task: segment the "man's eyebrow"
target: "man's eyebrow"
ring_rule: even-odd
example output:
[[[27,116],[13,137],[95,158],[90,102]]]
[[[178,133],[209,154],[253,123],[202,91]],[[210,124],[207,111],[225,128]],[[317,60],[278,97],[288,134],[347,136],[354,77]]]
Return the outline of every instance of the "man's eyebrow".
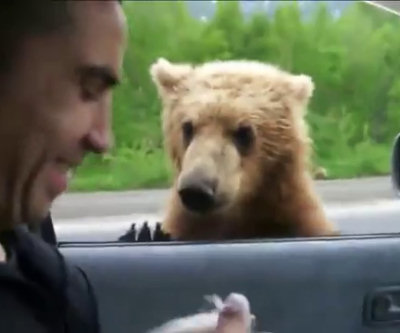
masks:
[[[78,68],[78,73],[81,78],[94,77],[98,77],[102,79],[106,85],[111,87],[119,84],[120,82],[119,78],[117,76],[114,72],[109,66],[87,65],[83,65]]]

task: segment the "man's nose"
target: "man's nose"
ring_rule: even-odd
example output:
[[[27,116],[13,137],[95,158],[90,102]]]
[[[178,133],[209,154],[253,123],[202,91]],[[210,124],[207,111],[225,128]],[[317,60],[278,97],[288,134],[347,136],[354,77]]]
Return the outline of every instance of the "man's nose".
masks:
[[[105,153],[111,148],[112,144],[111,131],[108,130],[106,131],[91,130],[88,134],[86,138],[86,149],[91,151],[95,153]]]
[[[92,125],[86,135],[85,140],[85,149],[92,152],[97,153],[104,153],[108,151],[111,147],[113,143],[112,131],[108,117],[103,116],[98,118]]]

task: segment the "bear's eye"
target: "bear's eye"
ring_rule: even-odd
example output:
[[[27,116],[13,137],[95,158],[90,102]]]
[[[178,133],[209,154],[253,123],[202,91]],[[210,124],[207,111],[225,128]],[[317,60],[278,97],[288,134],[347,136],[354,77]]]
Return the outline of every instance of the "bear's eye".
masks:
[[[254,135],[253,131],[251,127],[246,125],[241,125],[243,126],[238,127],[234,133],[234,139],[235,143],[241,152],[245,152],[246,151],[250,148],[254,140]]]
[[[185,143],[187,144],[192,140],[193,136],[194,130],[192,122],[188,121],[185,121],[182,125],[182,130]]]

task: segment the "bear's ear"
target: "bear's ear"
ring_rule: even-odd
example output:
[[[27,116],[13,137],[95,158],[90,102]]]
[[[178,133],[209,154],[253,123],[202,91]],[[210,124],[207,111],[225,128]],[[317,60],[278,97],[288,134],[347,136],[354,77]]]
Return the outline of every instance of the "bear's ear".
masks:
[[[301,74],[299,75],[295,75],[291,77],[290,82],[290,88],[292,95],[293,93],[292,97],[303,106],[307,104],[310,99],[311,98],[315,88],[315,86],[311,77],[307,75]]]
[[[151,65],[150,70],[151,77],[154,83],[155,83],[160,94],[164,96],[174,93],[181,83],[191,72],[193,68],[191,65],[185,64],[174,64],[163,58],[159,58],[156,62]]]

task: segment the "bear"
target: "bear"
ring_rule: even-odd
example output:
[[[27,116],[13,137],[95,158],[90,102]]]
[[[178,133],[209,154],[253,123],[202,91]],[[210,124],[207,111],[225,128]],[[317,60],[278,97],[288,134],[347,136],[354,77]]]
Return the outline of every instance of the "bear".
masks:
[[[149,71],[161,104],[161,120],[165,150],[173,170],[173,182],[162,227],[175,240],[196,241],[289,237],[333,236],[338,234],[336,227],[325,215],[321,201],[315,190],[310,169],[310,154],[312,142],[305,119],[306,109],[314,90],[314,83],[310,76],[303,74],[292,74],[273,64],[244,59],[234,60],[215,60],[198,64],[171,62],[163,57],[151,64]]]

